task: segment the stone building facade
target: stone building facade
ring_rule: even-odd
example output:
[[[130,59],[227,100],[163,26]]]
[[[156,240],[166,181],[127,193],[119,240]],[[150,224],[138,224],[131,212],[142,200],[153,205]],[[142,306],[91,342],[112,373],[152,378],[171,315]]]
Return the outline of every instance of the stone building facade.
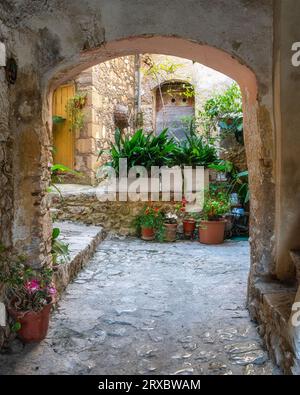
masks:
[[[117,119],[120,115],[126,118],[126,124],[121,125],[124,133],[132,133],[134,129],[135,117],[135,56],[126,56],[117,58],[97,65],[86,70],[79,74],[74,80],[68,81],[68,84],[74,84],[76,91],[87,95],[87,102],[83,109],[84,119],[84,126],[79,130],[75,130],[74,159],[74,170],[80,173],[79,176],[69,175],[63,179],[66,182],[73,182],[93,184],[96,179],[96,174],[97,168],[107,157],[107,155],[103,155],[102,159],[98,159],[100,150],[108,150],[110,142],[114,140],[114,135],[116,127],[120,126]],[[55,149],[60,149],[60,147],[55,147]]]
[[[176,83],[180,82],[191,86],[194,90],[194,97],[195,103],[194,116],[203,109],[205,102],[215,94],[222,93],[233,83],[233,80],[227,76],[201,64],[188,59],[181,58],[174,56],[170,56],[153,54],[141,56],[141,111],[143,115],[143,126],[146,131],[151,131],[156,129],[156,95],[160,85],[163,86],[168,83]],[[149,72],[151,65],[156,65],[157,72]]]

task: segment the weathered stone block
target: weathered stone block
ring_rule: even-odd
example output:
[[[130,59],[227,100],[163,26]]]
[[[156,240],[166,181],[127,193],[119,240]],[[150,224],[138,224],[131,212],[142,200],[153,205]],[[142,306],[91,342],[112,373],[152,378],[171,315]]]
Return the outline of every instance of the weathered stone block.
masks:
[[[78,141],[76,143],[77,147],[76,147],[79,152],[83,154],[92,153],[94,153],[96,149],[96,144],[94,139],[92,138],[89,138],[85,139],[78,139]]]

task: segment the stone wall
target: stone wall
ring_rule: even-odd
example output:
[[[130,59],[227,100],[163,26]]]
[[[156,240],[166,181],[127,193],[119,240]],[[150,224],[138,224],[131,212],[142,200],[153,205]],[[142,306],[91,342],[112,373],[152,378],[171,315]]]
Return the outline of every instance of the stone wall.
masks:
[[[4,246],[9,249],[12,247],[12,234],[13,212],[14,205],[13,196],[13,179],[12,175],[13,171],[12,165],[13,157],[13,141],[9,127],[10,106],[9,97],[9,85],[6,79],[5,70],[6,58],[11,56],[11,48],[6,45],[1,45],[0,52],[0,137],[0,246]],[[10,337],[10,331],[9,324],[7,323],[6,327],[0,327],[0,349]],[[0,45],[4,41],[7,45],[8,33],[8,29],[0,22]],[[2,288],[0,283],[0,302],[2,302]]]
[[[126,202],[120,201],[106,202],[102,202],[97,198],[95,190],[86,192],[63,193],[63,199],[56,193],[52,195],[51,203],[52,209],[52,216],[55,221],[69,221],[80,222],[89,225],[95,225],[103,227],[105,231],[124,236],[136,236],[136,229],[134,223],[135,218],[147,203],[143,202],[136,202],[130,201]],[[174,203],[170,202],[154,202],[155,207],[163,208],[168,211],[174,210]]]
[[[77,178],[78,182],[94,183],[97,166],[105,161],[105,155],[98,161],[98,154],[100,150],[109,148],[109,143],[114,140],[114,135],[116,127],[120,127],[116,118],[116,112],[120,111],[126,111],[128,118],[128,126],[121,125],[123,133],[132,133],[134,129],[135,117],[135,67],[134,56],[127,56],[115,59],[99,64],[80,73],[76,80],[76,91],[87,92],[87,104],[84,110],[85,120],[83,129],[76,133],[75,150],[76,148],[75,157],[76,164],[75,169],[85,176]]]

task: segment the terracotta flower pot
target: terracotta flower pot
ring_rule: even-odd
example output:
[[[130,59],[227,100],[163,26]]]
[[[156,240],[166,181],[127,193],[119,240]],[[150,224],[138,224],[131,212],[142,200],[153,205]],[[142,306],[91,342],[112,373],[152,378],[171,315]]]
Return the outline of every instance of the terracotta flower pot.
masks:
[[[164,225],[165,231],[164,237],[165,235],[165,241],[169,242],[173,242],[176,241],[177,231],[177,223],[173,224],[165,223]]]
[[[155,239],[155,232],[153,228],[149,228],[143,227],[141,229],[141,238],[146,241],[151,241]]]
[[[217,244],[222,244],[224,241],[225,227],[226,221],[221,220],[219,221],[201,221],[199,229],[199,241],[204,244],[208,244],[212,245]]]
[[[190,238],[188,237],[192,237],[196,227],[196,224],[195,220],[191,219],[186,219],[188,220],[183,220],[183,228],[185,237]]]
[[[15,321],[21,324],[21,328],[17,333],[19,338],[25,343],[38,342],[42,341],[46,337],[48,329],[49,324],[50,314],[52,303],[48,303],[40,312],[31,311],[23,312],[15,310],[11,308],[8,309],[9,313]]]

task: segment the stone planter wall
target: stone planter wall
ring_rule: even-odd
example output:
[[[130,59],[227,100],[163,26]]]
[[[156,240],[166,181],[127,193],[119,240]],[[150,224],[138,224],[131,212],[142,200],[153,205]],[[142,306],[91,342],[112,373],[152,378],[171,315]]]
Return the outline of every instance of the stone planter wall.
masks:
[[[132,236],[136,235],[136,230],[134,224],[134,219],[145,205],[145,202],[122,202],[118,201],[112,202],[103,202],[99,201],[95,193],[80,193],[76,194],[64,194],[62,199],[58,194],[53,194],[51,198],[52,214],[54,219],[60,221],[66,221],[66,220],[84,223],[85,224],[102,226],[107,232],[111,232],[123,236]],[[155,207],[163,208],[167,210],[172,210],[174,203],[172,202],[154,202]]]

